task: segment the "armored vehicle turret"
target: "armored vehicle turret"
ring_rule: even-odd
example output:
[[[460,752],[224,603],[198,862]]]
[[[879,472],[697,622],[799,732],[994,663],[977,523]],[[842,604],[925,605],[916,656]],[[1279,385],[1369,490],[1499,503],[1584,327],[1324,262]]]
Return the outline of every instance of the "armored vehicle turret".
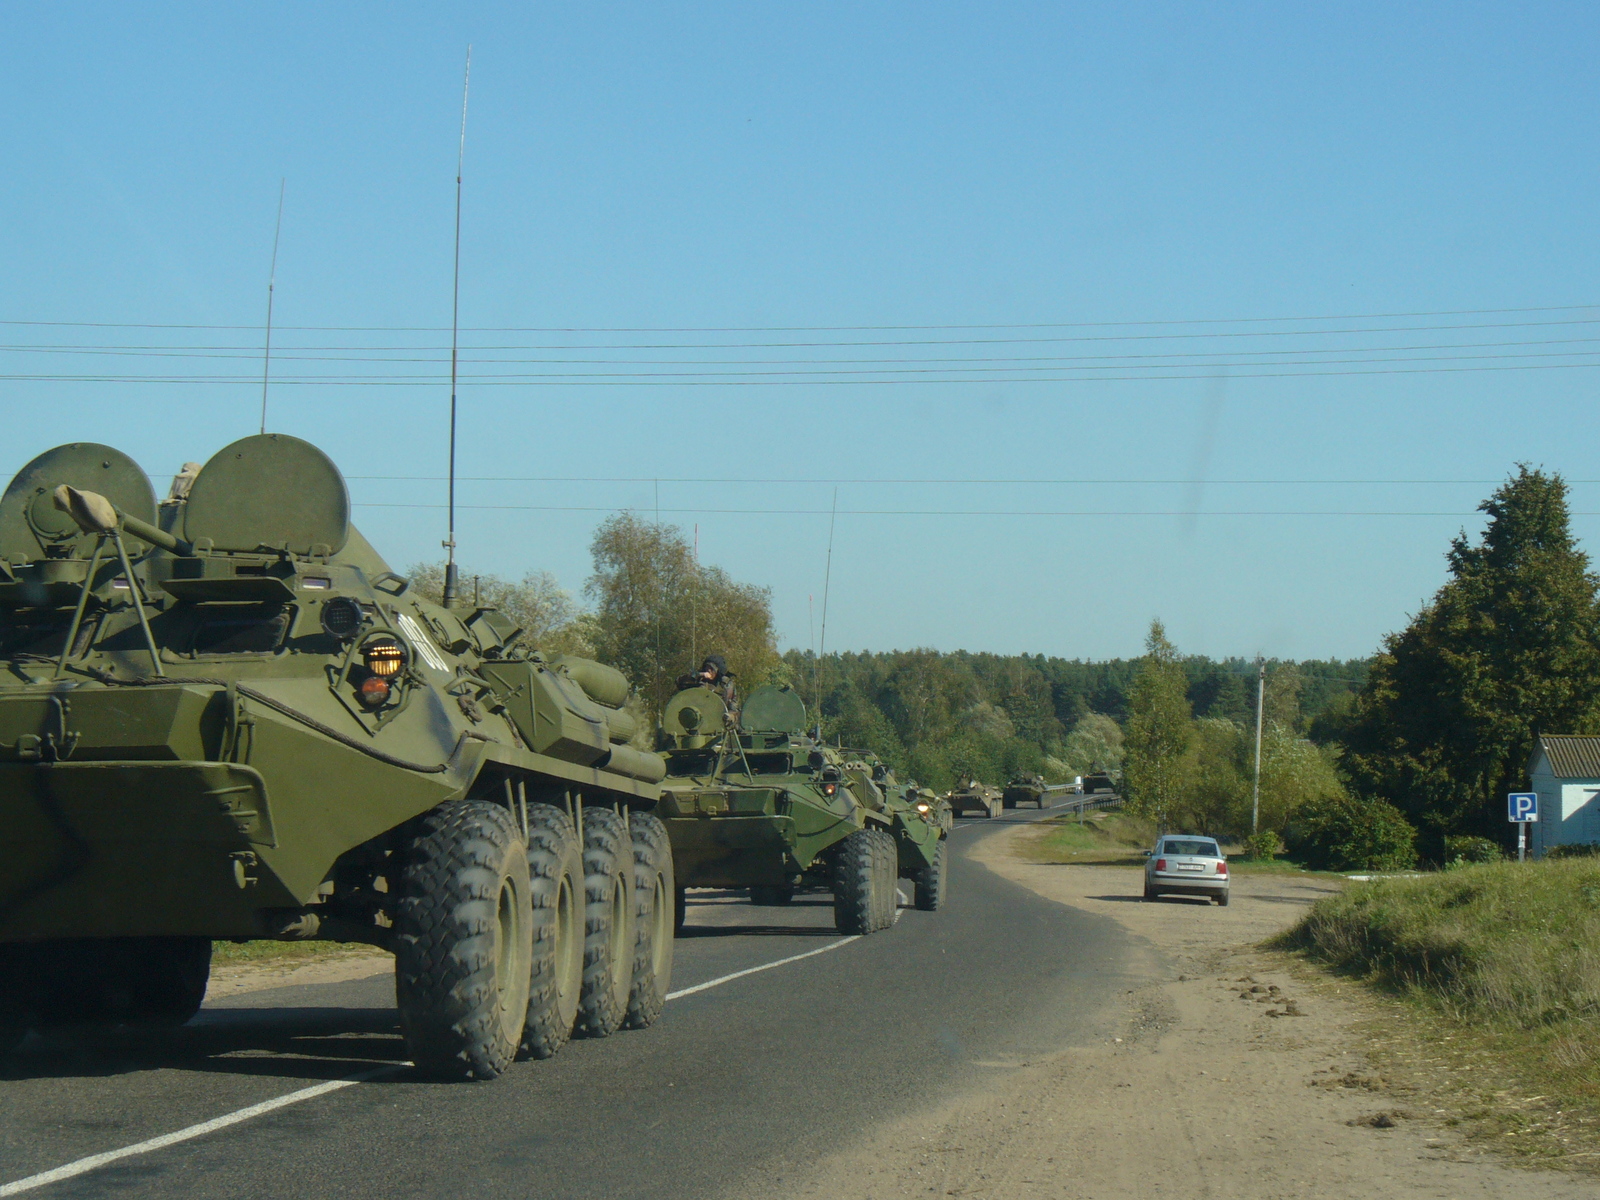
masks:
[[[1048,785],[1042,775],[1035,774],[1023,774],[1013,777],[1006,785],[1003,792],[1004,807],[1015,808],[1021,803],[1027,802],[1032,803],[1042,810],[1048,791]]]
[[[390,568],[352,525],[344,478],[320,450],[291,436],[263,434],[226,446],[195,475],[186,495],[157,507],[143,471],[112,448],[80,442],[47,452],[23,467],[0,501],[0,1036],[57,1023],[182,1023],[203,1000],[213,939],[320,939],[371,943],[395,953],[397,1004],[410,1055],[422,1070],[445,1077],[494,1078],[518,1055],[553,1055],[574,1032],[594,1036],[653,1022],[664,1004],[672,963],[672,858],[656,809],[663,761],[629,746],[628,680],[595,661],[541,655],[500,612],[433,604]]]
[[[892,800],[873,778],[873,765],[824,745],[806,733],[806,707],[792,688],[766,685],[751,692],[735,721],[716,692],[699,686],[680,691],[663,710],[662,739],[668,772],[659,811],[671,842],[679,893],[679,922],[683,916],[683,888],[748,888],[755,904],[786,905],[798,889],[815,888],[833,893],[836,928],[850,934],[870,933],[894,923],[898,878],[918,879],[921,907],[937,907],[943,892],[945,835],[932,805],[923,813],[902,797]]]

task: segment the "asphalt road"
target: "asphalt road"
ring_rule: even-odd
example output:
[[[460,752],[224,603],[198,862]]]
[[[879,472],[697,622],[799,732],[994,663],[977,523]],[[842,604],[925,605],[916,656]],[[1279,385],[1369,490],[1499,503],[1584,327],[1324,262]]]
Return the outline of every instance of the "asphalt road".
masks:
[[[957,1092],[989,1064],[1016,1061],[1106,1034],[1107,1001],[1122,988],[1128,938],[1110,920],[1045,902],[967,860],[962,852],[1001,825],[1040,815],[1025,809],[991,821],[958,822],[948,907],[935,914],[904,908],[895,928],[838,946],[826,897],[801,897],[789,908],[758,908],[713,894],[692,893],[689,923],[677,945],[674,991],[812,950],[837,948],[678,997],[653,1029],[571,1044],[551,1061],[522,1063],[495,1083],[444,1085],[417,1080],[406,1070],[388,978],[255,992],[212,1006],[164,1043],[143,1046],[37,1045],[0,1063],[0,1187],[84,1158],[156,1138],[316,1084],[377,1069],[379,1077],[22,1193],[39,1197],[449,1197],[709,1197],[782,1176],[791,1165],[849,1144],[855,1131]]]

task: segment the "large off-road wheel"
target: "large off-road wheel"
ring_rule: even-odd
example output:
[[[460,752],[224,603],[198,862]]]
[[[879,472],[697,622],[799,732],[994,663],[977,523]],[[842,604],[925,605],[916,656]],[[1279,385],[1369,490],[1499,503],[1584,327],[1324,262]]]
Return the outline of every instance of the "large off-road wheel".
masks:
[[[585,891],[585,945],[583,981],[576,1032],[589,1037],[605,1037],[617,1031],[626,1019],[631,992],[636,936],[632,846],[624,818],[612,809],[585,808],[583,812]]]
[[[779,907],[791,904],[794,896],[794,887],[786,885],[756,885],[749,888],[751,903],[756,906],[767,907]]]
[[[892,837],[878,829],[864,829],[853,832],[841,841],[835,853],[833,890],[836,929],[847,935],[864,935],[885,927],[892,922],[895,908],[896,848]]]
[[[634,813],[629,822],[632,836],[636,932],[635,952],[626,1021],[628,1028],[647,1028],[661,1015],[669,989],[674,955],[674,927],[677,890],[670,842],[664,824],[652,814]]]
[[[395,932],[397,1006],[410,1057],[422,1071],[444,1078],[491,1080],[509,1068],[520,1046],[529,1005],[533,932],[527,847],[516,821],[505,809],[486,801],[468,800],[443,804],[421,819],[420,829],[402,855]]]
[[[531,898],[532,939],[529,1001],[521,1045],[522,1053],[541,1059],[551,1057],[570,1039],[576,1020],[582,984],[584,944],[584,886],[582,857],[574,827],[567,813],[551,805],[529,805],[527,855]]]
[[[918,870],[914,880],[914,904],[917,909],[923,911],[936,911],[943,905],[948,871],[947,847],[949,841],[942,837],[936,845],[933,861]]]
[[[200,937],[135,937],[67,939],[11,946],[8,967],[16,1005],[44,1026],[95,1025],[137,1025],[178,1026],[195,1016],[203,1002],[209,977],[211,941]]]

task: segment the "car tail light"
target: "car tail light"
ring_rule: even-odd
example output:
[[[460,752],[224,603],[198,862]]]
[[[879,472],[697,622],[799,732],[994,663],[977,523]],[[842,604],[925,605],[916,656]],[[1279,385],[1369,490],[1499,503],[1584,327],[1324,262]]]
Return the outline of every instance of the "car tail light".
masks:
[[[1219,861],[1216,866],[1216,874],[1220,876],[1228,876],[1228,867],[1226,861]]]
[[[1155,867],[1156,871],[1161,872],[1166,872],[1168,869],[1168,864],[1166,858],[1158,858]]]

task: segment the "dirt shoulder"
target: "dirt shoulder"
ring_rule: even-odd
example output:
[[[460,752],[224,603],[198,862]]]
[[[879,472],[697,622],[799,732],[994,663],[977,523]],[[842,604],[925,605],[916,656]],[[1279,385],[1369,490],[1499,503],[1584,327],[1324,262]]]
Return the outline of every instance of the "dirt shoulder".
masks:
[[[314,957],[267,959],[257,962],[224,963],[213,967],[207,991],[207,1004],[216,1003],[237,995],[278,987],[343,982],[393,972],[393,955],[362,947],[330,948],[328,953]]]
[[[1313,877],[1238,874],[1227,909],[1184,898],[1144,903],[1140,868],[1029,863],[1016,856],[1017,842],[1034,832],[1020,825],[983,841],[971,856],[995,872],[1053,901],[1109,916],[1141,940],[1147,950],[1133,965],[1149,977],[1127,995],[1121,1037],[1098,1045],[1064,1046],[1047,1058],[1019,1065],[985,1087],[942,1107],[877,1130],[866,1142],[821,1163],[805,1179],[786,1178],[777,1194],[799,1198],[964,1196],[1103,1200],[1176,1194],[1260,1200],[1283,1197],[1521,1197],[1546,1200],[1594,1196],[1594,1179],[1517,1167],[1484,1156],[1440,1122],[1424,1095],[1402,1081],[1386,1079],[1366,1060],[1364,1032],[1381,1013],[1378,1003],[1355,987],[1308,972],[1287,957],[1254,948],[1340,883]]]

